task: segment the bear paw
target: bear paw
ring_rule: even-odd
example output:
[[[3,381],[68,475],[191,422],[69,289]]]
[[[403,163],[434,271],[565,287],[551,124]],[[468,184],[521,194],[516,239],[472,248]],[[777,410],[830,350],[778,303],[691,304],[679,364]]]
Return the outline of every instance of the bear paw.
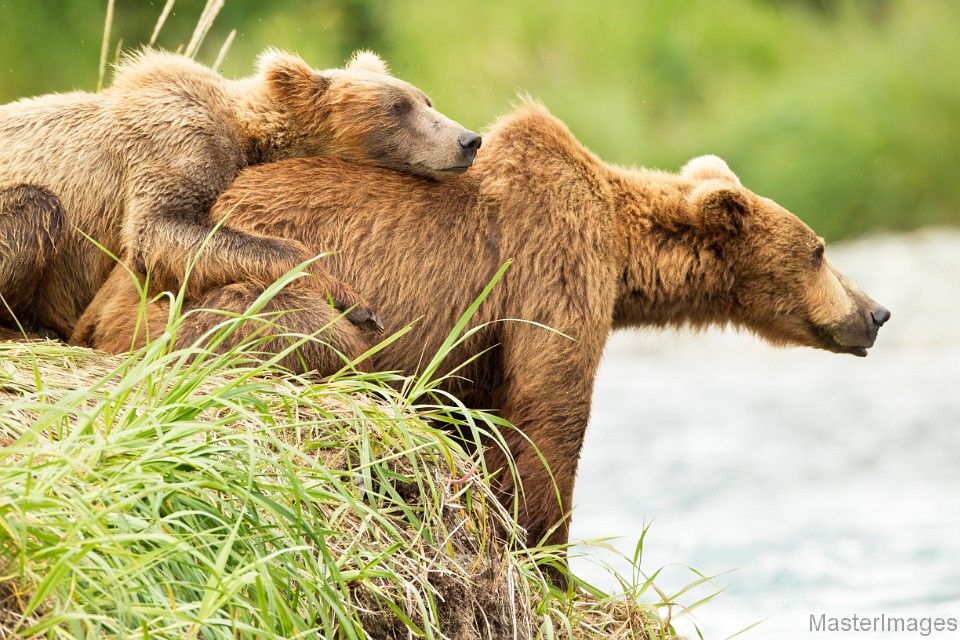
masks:
[[[346,318],[352,323],[362,329],[378,333],[383,333],[384,329],[383,323],[379,317],[373,310],[368,307],[362,306],[355,306],[346,312]]]

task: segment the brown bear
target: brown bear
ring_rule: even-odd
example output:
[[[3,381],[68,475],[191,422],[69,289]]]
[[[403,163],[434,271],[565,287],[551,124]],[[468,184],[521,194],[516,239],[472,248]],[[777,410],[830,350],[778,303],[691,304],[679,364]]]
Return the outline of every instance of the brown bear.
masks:
[[[175,290],[183,281],[188,257],[207,244],[191,273],[190,286],[202,291],[237,279],[270,282],[312,255],[307,247],[289,238],[266,237],[228,228],[210,236],[209,208],[245,166],[294,157],[332,155],[432,178],[444,178],[469,168],[481,138],[434,110],[428,97],[417,88],[390,75],[376,54],[359,51],[345,68],[315,72],[297,56],[272,50],[261,55],[257,76],[231,81],[182,55],[147,50],[122,63],[111,87],[97,94],[78,92],[43,96],[0,106],[0,324],[18,322],[52,330],[65,339],[114,266],[113,258],[90,241],[90,237],[114,255],[129,257],[142,273],[148,265],[160,288]],[[378,321],[351,289],[331,278],[317,264],[314,287],[342,309],[356,305],[349,318],[363,324]]]
[[[504,433],[523,484],[518,517],[531,542],[565,543],[577,464],[590,412],[592,385],[610,331],[628,327],[733,325],[749,329],[775,345],[802,345],[864,357],[890,314],[847,280],[824,256],[824,242],[794,214],[745,188],[722,160],[709,155],[690,161],[679,174],[607,165],[579,144],[563,124],[538,105],[526,104],[492,128],[472,170],[456,180],[438,183],[332,159],[291,160],[246,170],[215,205],[213,215],[233,230],[290,237],[316,251],[337,251],[325,261],[333,275],[356,286],[382,313],[390,331],[412,323],[412,330],[373,356],[375,368],[415,374],[441,344],[459,317],[506,261],[513,261],[471,322],[482,328],[451,355],[446,370],[483,351],[483,355],[457,374],[452,388],[469,406],[492,410],[517,427]],[[322,334],[334,349],[313,346],[288,364],[327,372],[342,365],[334,350],[353,357],[367,346],[360,331],[296,288],[296,282],[277,298],[272,309],[291,309],[282,321],[298,333],[333,325]],[[139,299],[126,272],[117,271],[89,310],[81,342],[116,352],[130,348]],[[237,284],[209,291],[206,305],[242,312],[263,287]],[[207,311],[190,317],[194,337],[223,319]],[[166,301],[149,305],[154,331],[163,331]],[[495,446],[485,453],[489,468],[500,468],[506,460]],[[504,495],[512,496],[511,478],[505,473]]]

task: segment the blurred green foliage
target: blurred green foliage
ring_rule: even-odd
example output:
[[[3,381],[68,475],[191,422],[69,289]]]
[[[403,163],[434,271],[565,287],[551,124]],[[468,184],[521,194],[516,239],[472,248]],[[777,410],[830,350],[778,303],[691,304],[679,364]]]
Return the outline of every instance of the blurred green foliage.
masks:
[[[269,45],[297,51],[318,68],[341,65],[355,47],[381,52],[396,74],[424,88],[443,112],[477,130],[508,110],[520,91],[541,99],[585,144],[609,162],[676,169],[695,154],[714,153],[725,158],[747,186],[793,210],[829,239],[880,229],[906,229],[928,224],[960,223],[960,181],[955,176],[960,156],[960,3],[953,0],[683,0],[555,0],[548,2],[508,0],[402,0],[228,0],[198,57],[212,63],[231,28],[239,32],[222,70],[230,77],[251,74],[257,53]],[[0,1],[0,98],[3,102],[38,93],[95,87],[106,0]],[[133,48],[148,40],[164,1],[117,0],[110,50]],[[179,0],[158,42],[169,49],[186,42],[204,4],[203,0]]]

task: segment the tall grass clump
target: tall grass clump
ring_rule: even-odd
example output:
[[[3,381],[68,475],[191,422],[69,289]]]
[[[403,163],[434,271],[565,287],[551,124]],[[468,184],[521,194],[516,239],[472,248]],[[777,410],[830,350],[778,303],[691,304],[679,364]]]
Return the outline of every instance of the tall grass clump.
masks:
[[[179,351],[170,347],[181,319],[175,300],[167,333],[126,359],[50,342],[0,342],[0,623],[0,637],[101,638],[396,638],[673,637],[653,606],[638,604],[636,598],[649,584],[615,598],[576,581],[577,588],[564,594],[548,586],[534,562],[557,550],[525,549],[511,520],[495,500],[480,459],[440,425],[454,426],[476,438],[510,427],[495,417],[465,409],[427,376],[404,378],[392,373],[360,374],[346,362],[343,372],[322,381],[294,375],[255,355],[260,344],[255,337],[221,354],[207,348],[245,321],[272,325],[274,318],[250,314],[229,318],[203,343]],[[288,336],[292,348],[314,336]]]

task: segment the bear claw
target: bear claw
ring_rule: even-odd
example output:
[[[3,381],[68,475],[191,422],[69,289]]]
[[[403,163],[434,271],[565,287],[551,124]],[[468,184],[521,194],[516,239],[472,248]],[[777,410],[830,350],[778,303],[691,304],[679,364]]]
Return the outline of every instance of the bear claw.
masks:
[[[358,327],[378,333],[383,333],[384,329],[383,323],[377,314],[371,309],[364,307],[356,306],[345,314],[349,321]]]

